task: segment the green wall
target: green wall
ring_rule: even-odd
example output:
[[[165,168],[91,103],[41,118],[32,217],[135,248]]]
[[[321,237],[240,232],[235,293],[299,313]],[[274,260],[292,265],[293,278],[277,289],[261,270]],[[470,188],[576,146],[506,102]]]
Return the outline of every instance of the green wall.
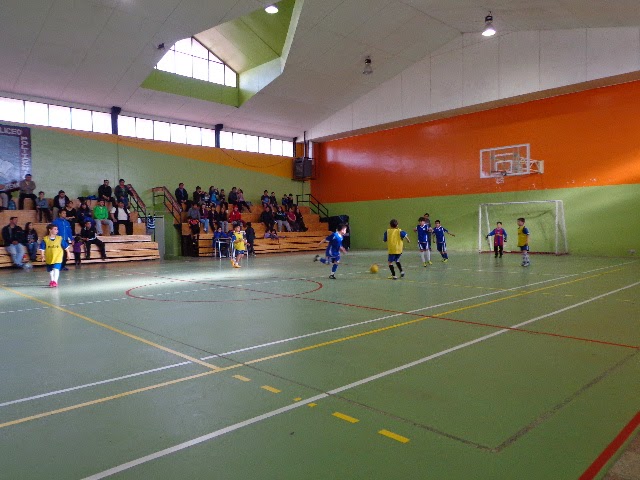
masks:
[[[190,194],[198,184],[205,190],[212,184],[229,192],[233,186],[242,188],[248,201],[258,203],[263,190],[275,191],[279,198],[284,193],[302,194],[303,184],[283,177],[220,165],[184,157],[137,148],[75,135],[52,129],[31,127],[33,174],[38,190],[43,190],[48,198],[53,198],[61,188],[72,198],[96,194],[104,179],[109,179],[113,188],[120,177],[132,184],[149,208],[153,209],[151,188],[165,185],[172,193],[182,181]],[[167,217],[166,253],[168,257],[180,255],[180,237]],[[264,155],[267,165],[273,162],[274,157]]]
[[[401,228],[409,232],[412,244],[405,248],[416,249],[416,236],[412,230],[416,226],[418,217],[428,211],[432,223],[437,219],[457,237],[446,239],[449,251],[477,251],[478,241],[478,205],[483,203],[543,200],[563,200],[570,254],[608,256],[628,256],[631,249],[640,252],[640,216],[637,210],[640,197],[640,184],[618,186],[578,188],[476,195],[431,197],[363,202],[327,204],[331,215],[346,214],[350,216],[352,247],[368,249],[384,249],[385,245],[381,240],[391,218],[398,219]],[[516,216],[502,220],[507,231],[515,239],[516,221]],[[536,233],[532,231],[532,247]]]

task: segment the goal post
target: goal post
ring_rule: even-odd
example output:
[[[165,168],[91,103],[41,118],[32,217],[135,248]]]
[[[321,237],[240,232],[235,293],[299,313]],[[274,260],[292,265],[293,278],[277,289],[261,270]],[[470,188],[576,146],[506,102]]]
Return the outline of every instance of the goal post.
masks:
[[[526,221],[525,225],[531,233],[529,245],[532,253],[543,253],[559,255],[569,254],[563,202],[559,200],[544,200],[540,201],[505,202],[501,203],[484,203],[479,205],[478,220],[478,252],[486,252],[493,251],[493,237],[486,238],[486,235],[496,227],[496,222],[501,221],[508,236],[505,251],[517,251],[517,218],[524,217]]]

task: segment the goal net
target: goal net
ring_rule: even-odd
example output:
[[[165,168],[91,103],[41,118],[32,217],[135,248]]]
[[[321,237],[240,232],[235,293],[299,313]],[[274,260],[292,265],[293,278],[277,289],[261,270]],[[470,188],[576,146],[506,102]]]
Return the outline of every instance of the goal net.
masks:
[[[493,251],[493,237],[485,238],[496,226],[496,222],[501,221],[509,239],[504,247],[505,251],[518,251],[517,244],[517,218],[524,217],[526,221],[525,225],[530,231],[529,245],[532,253],[544,253],[561,255],[569,253],[565,222],[563,202],[559,200],[542,201],[490,203],[479,204],[479,221],[478,248],[479,252]]]

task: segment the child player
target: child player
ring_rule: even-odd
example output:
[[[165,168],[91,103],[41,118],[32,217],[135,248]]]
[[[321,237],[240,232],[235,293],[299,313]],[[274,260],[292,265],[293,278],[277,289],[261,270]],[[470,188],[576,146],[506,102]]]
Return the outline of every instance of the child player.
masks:
[[[433,232],[436,238],[437,249],[440,253],[442,257],[442,262],[446,263],[448,260],[448,256],[446,248],[446,243],[445,234],[448,234],[452,236],[456,236],[451,233],[445,228],[441,225],[440,220],[435,220],[435,227],[433,228]]]
[[[345,224],[339,224],[335,232],[319,242],[318,246],[325,242],[329,244],[326,249],[324,258],[320,258],[320,254],[314,257],[314,262],[319,260],[322,264],[332,264],[332,269],[329,278],[332,279],[336,279],[335,274],[338,268],[340,260],[340,253],[342,252],[346,253],[346,249],[342,247],[342,243],[347,227]]]
[[[395,218],[390,221],[390,227],[384,234],[383,240],[388,243],[388,265],[392,275],[387,278],[397,280],[397,278],[393,264],[395,262],[400,272],[400,276],[404,278],[405,274],[399,261],[403,251],[403,240],[405,239],[410,242],[406,232],[398,228],[398,222]]]
[[[421,217],[418,219],[419,223],[414,230],[417,234],[418,238],[418,245],[424,268],[432,264],[431,259],[430,250],[431,252],[431,235],[430,226],[426,222],[426,217]],[[426,253],[426,261],[425,258],[425,251]]]
[[[232,235],[232,239],[233,245],[235,252],[235,258],[231,258],[231,262],[234,268],[241,268],[240,262],[243,257],[246,253],[245,240],[245,232],[241,231],[241,227],[238,223],[234,228]]]
[[[51,224],[46,226],[47,232],[40,244],[39,249],[41,253],[41,259],[46,263],[46,267],[51,279],[48,287],[54,288],[58,286],[58,280],[62,266],[64,251],[69,247],[67,240],[58,235],[58,226]]]
[[[518,231],[517,229],[518,242],[518,246],[522,253],[522,260],[521,266],[526,267],[530,266],[529,255],[529,237],[530,233],[527,227],[525,227],[525,218],[521,217],[517,219]]]
[[[502,227],[502,222],[497,222],[496,228],[486,235],[487,240],[489,236],[494,236],[494,253],[495,258],[503,256],[503,249],[504,245],[507,241],[507,233]]]

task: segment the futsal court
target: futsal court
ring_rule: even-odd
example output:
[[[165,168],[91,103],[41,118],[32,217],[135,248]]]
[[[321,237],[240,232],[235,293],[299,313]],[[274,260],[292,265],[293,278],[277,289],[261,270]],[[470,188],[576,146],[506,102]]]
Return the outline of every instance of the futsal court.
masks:
[[[0,477],[8,479],[154,478],[271,479],[427,479],[562,479],[601,478],[626,440],[619,433],[637,427],[640,369],[640,264],[636,259],[533,255],[531,268],[521,268],[519,255],[452,253],[446,265],[433,255],[433,265],[424,268],[412,244],[402,257],[406,278],[387,280],[386,251],[352,251],[344,256],[335,281],[328,278],[329,270],[308,254],[280,255],[245,259],[241,269],[233,269],[228,261],[208,258],[123,265],[90,265],[63,273],[58,289],[49,289],[47,272],[0,272],[0,354],[4,382],[0,391]],[[378,274],[368,272],[372,262],[381,265]]]

